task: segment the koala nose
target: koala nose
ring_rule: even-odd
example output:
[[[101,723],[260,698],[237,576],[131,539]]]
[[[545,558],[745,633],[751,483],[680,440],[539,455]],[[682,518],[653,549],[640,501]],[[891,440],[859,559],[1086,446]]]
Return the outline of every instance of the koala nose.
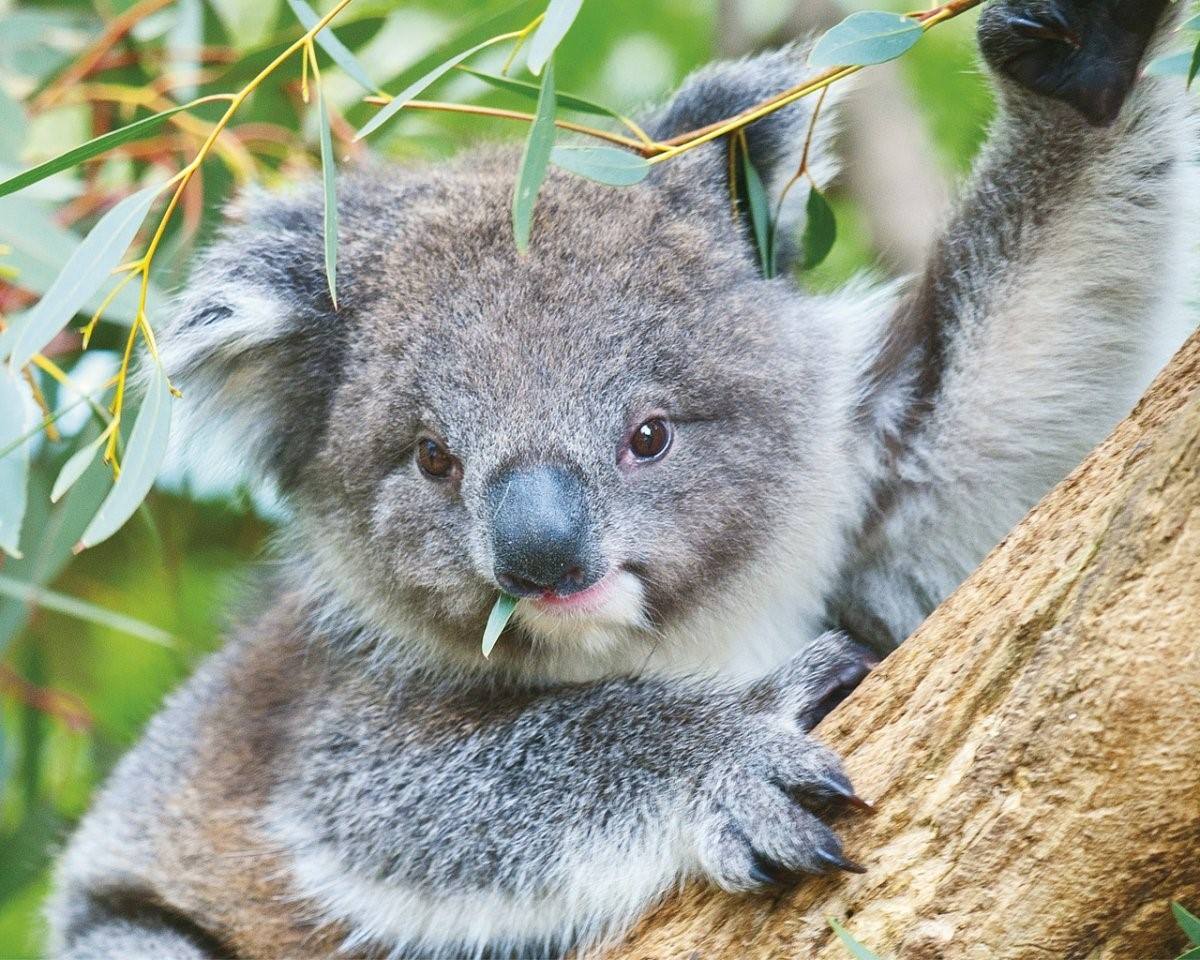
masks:
[[[492,512],[492,537],[496,579],[502,589],[514,596],[538,595],[546,592],[571,593],[585,587],[585,571],[588,566],[588,515],[583,482],[571,472],[555,467],[540,465],[534,467],[509,470],[496,477],[489,486],[487,499]]]

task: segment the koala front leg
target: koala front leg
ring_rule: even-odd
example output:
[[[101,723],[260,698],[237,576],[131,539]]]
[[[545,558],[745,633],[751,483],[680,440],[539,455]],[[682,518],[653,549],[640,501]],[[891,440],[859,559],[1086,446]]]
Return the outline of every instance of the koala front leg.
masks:
[[[807,736],[803,725],[867,671],[870,656],[838,635],[828,635],[814,649],[750,688],[735,691],[676,682],[628,680],[526,693],[456,689],[412,681],[393,710],[381,711],[367,690],[330,705],[303,746],[295,784],[279,794],[271,829],[291,849],[299,890],[351,933],[348,945],[431,956],[477,955],[478,951],[546,956],[619,934],[659,897],[689,876],[703,876],[731,891],[748,891],[835,869],[859,870],[817,813],[857,799],[835,756]]]
[[[1196,132],[1181,83],[1139,74],[1157,37],[1168,35],[1175,5],[1165,0],[995,0],[982,12],[978,29],[981,52],[996,81],[1000,111],[967,189],[924,274],[889,320],[870,366],[876,390],[864,412],[883,452],[873,510],[842,596],[841,623],[857,634],[903,640],[1053,484],[1067,474],[1128,410],[1194,322],[1184,296],[1193,265]]]

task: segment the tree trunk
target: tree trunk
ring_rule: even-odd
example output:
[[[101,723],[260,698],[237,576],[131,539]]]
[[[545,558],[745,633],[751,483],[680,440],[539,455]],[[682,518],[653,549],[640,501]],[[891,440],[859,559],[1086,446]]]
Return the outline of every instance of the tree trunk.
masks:
[[[815,957],[846,960],[850,955],[831,932],[827,918],[838,918],[864,944],[886,958],[1151,958],[1175,956],[1185,943],[1169,913],[1170,898],[1200,909],[1200,385],[1200,333],[1189,341],[1113,435],[1038,505],[967,581],[817,729],[818,736],[841,753],[860,793],[878,804],[877,816],[847,815],[838,822],[850,855],[869,867],[866,875],[816,879],[779,898],[736,897],[694,887],[657,910],[612,958]]]

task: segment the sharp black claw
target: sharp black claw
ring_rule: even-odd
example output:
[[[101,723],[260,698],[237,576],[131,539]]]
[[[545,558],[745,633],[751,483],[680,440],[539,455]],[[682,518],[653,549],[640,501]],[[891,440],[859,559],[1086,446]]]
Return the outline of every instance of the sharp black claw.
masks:
[[[1052,10],[1046,15],[1049,22],[1015,15],[1009,19],[1009,25],[1020,35],[1030,39],[1039,39],[1065,43],[1076,48],[1081,47],[1081,42],[1060,13]]]
[[[820,778],[819,784],[822,790],[839,798],[849,805],[872,814],[877,812],[875,808],[857,795],[849,779],[839,772],[835,772]]]
[[[840,852],[827,848],[820,848],[817,852],[818,857],[830,866],[848,872],[859,874],[866,873],[866,868],[844,857]]]
[[[749,871],[752,878],[759,884],[765,886],[787,886],[795,884],[799,878],[797,874],[782,865],[759,854],[755,854]]]

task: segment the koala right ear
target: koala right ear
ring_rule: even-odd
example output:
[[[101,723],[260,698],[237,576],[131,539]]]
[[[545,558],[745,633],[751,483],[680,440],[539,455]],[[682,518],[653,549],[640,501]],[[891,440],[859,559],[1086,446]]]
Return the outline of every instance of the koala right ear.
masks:
[[[203,441],[208,456],[213,443],[252,475],[275,480],[284,491],[293,484],[320,444],[329,406],[341,378],[352,307],[346,295],[335,312],[325,278],[322,226],[322,197],[311,188],[285,197],[252,194],[239,203],[234,214],[243,222],[227,228],[196,266],[168,324],[158,334],[159,353],[172,382],[181,390],[185,440],[193,445]],[[343,275],[340,290],[352,294],[350,278]]]

